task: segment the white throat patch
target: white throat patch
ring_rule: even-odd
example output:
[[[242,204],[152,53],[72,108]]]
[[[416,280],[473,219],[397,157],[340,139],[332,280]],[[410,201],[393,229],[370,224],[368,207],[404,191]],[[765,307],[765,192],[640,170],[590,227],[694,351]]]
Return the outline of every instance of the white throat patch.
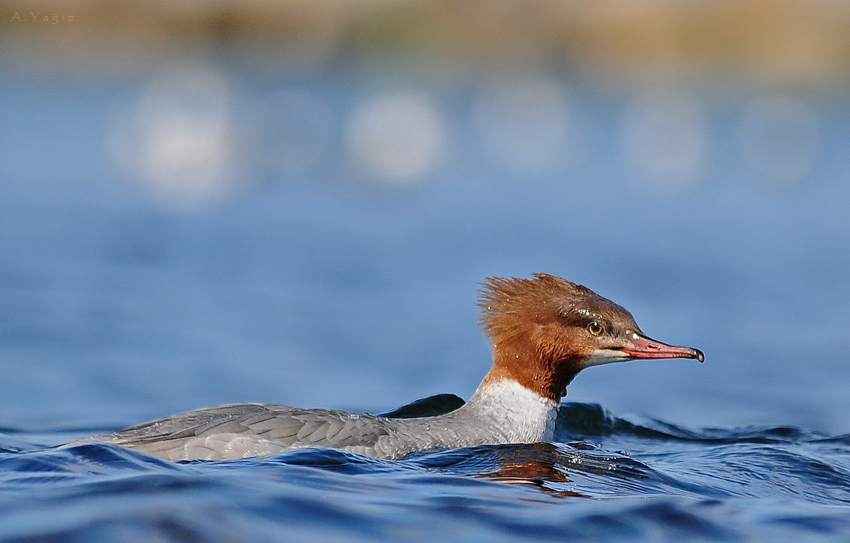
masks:
[[[559,403],[532,391],[513,380],[505,379],[495,383],[480,387],[469,401],[481,415],[497,421],[508,442],[517,443],[547,442],[553,439],[558,407]]]
[[[587,367],[612,363],[626,361],[630,359],[624,353],[610,349],[597,349],[587,360],[583,362],[583,368],[587,368]]]

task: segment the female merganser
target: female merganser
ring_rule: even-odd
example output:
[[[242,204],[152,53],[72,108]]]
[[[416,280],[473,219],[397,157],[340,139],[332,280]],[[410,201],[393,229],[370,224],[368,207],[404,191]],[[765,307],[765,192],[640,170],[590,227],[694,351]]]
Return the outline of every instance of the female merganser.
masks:
[[[478,305],[484,310],[480,320],[492,343],[494,364],[468,402],[457,409],[443,415],[414,418],[392,418],[334,410],[297,408],[279,405],[254,403],[224,405],[173,415],[120,431],[72,442],[65,446],[91,442],[110,442],[174,461],[201,459],[226,460],[271,454],[300,447],[330,447],[381,458],[399,459],[414,451],[479,445],[552,441],[558,405],[572,379],[585,367],[640,358],[693,358],[704,361],[704,353],[694,348],[671,346],[646,337],[627,310],[587,288],[555,276],[540,273],[529,279],[492,277],[485,280]]]

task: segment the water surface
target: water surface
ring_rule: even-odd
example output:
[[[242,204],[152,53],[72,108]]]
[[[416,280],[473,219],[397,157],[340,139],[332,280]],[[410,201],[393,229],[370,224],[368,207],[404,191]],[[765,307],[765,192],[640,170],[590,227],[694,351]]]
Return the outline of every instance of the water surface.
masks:
[[[6,72],[0,78],[0,534],[3,541],[66,540],[274,541],[621,540],[839,541],[847,538],[849,369],[844,352],[850,322],[849,155],[850,109],[845,99],[802,95],[736,95],[680,90],[599,91],[556,72],[504,79],[427,80],[406,75],[337,70],[290,77],[250,74],[223,65],[140,76],[81,80]],[[53,450],[71,439],[202,406],[253,401],[380,412],[438,392],[470,396],[491,363],[488,346],[476,323],[476,288],[485,275],[526,276],[540,270],[585,284],[628,308],[650,337],[705,350],[706,364],[687,360],[641,361],[589,369],[571,384],[554,443],[427,452],[395,463],[327,450],[302,450],[236,462],[174,464],[104,444]],[[387,140],[385,126],[401,126]]]

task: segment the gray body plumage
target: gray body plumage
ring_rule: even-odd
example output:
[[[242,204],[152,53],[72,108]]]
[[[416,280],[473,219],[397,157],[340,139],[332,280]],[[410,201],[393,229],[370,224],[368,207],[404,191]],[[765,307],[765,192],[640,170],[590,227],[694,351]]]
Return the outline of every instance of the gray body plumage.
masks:
[[[120,431],[76,441],[67,446],[93,442],[110,442],[174,461],[199,459],[220,460],[266,455],[302,447],[329,447],[387,459],[399,459],[412,452],[440,448],[453,448],[483,444],[520,443],[552,440],[557,403],[538,395],[511,381],[479,388],[467,404],[454,411],[440,416],[403,419],[389,418],[336,410],[295,408],[281,405],[252,403],[225,405],[173,415]]]

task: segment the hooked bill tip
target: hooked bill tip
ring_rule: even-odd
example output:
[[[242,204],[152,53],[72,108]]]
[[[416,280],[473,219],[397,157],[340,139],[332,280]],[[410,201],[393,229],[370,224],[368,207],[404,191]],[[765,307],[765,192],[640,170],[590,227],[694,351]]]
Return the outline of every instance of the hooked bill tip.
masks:
[[[693,353],[695,358],[701,363],[703,363],[705,358],[704,354],[701,350],[692,348]]]

